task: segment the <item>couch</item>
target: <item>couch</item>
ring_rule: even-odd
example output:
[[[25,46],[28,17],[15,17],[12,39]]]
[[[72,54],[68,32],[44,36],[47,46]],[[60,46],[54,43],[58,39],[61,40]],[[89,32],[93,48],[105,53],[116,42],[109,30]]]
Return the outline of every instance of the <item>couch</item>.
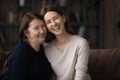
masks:
[[[120,49],[91,49],[90,54],[88,66],[88,70],[92,79],[93,80],[120,80]]]
[[[11,53],[10,51],[0,51],[0,80],[1,80],[1,78],[7,69],[7,62],[9,57]]]
[[[88,71],[92,79],[93,80],[120,80],[120,49],[91,49],[90,52],[88,67]],[[10,51],[0,51],[0,77],[2,77],[2,76],[7,69],[7,61],[10,55]]]

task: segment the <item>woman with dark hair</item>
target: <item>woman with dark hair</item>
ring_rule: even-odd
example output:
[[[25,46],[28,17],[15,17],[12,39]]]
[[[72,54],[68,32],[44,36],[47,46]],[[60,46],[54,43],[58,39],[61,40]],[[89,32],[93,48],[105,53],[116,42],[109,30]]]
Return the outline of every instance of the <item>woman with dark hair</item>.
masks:
[[[45,39],[46,35],[46,26],[43,20],[42,16],[41,16],[37,14],[28,12],[23,16],[19,30],[19,41],[20,41],[17,46],[16,46],[12,52],[12,54],[8,63],[8,69],[6,73],[3,78],[3,80],[50,80],[52,73],[52,69],[49,62],[45,56],[44,49],[42,45]]]
[[[59,8],[55,6],[49,5],[44,7],[43,7],[41,11],[41,15],[42,15],[46,24],[48,31],[47,35],[46,40],[48,43],[44,46],[45,48],[46,55],[48,59],[51,64],[56,76],[56,80],[90,80],[90,76],[87,74],[88,64],[89,52],[89,48],[87,40],[79,36],[75,35],[70,26],[68,18],[63,11]]]

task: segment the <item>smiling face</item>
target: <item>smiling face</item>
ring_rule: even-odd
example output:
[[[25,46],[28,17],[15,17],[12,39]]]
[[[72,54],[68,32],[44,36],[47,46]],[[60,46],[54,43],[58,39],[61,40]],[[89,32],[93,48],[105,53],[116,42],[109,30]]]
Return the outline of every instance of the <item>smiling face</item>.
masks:
[[[36,43],[40,43],[44,42],[46,35],[46,28],[45,24],[42,20],[38,19],[33,19],[29,24],[29,25],[28,29],[24,32],[26,36],[28,41],[31,42]]]
[[[54,11],[49,11],[44,15],[44,19],[47,27],[50,32],[56,35],[60,35],[66,32],[64,25],[64,24],[66,20],[67,19],[63,16]]]

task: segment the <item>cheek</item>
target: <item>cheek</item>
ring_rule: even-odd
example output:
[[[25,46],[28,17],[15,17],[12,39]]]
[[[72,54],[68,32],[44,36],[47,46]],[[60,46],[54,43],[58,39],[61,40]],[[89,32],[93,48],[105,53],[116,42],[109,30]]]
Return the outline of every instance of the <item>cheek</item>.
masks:
[[[43,28],[44,33],[48,32],[47,31],[47,28],[45,28],[47,27]]]
[[[32,37],[38,34],[38,31],[33,31],[30,33],[31,37]]]
[[[46,25],[48,30],[50,30],[51,26],[50,28],[50,25]]]
[[[61,19],[60,22],[62,24],[66,23],[65,22],[65,21]]]

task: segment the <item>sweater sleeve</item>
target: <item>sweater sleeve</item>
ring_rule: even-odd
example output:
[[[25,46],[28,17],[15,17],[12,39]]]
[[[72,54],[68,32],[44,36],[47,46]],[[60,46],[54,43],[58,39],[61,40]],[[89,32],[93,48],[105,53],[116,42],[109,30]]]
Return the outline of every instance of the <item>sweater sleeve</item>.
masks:
[[[20,46],[16,48],[15,49],[12,54],[13,54],[10,59],[9,66],[10,79],[8,80],[29,80],[27,76],[28,75],[27,71],[28,73],[28,67],[26,66],[30,66],[27,64],[29,63],[28,60],[28,55],[26,53],[26,49],[24,49],[24,48]]]
[[[88,62],[89,52],[89,48],[88,43],[84,38],[79,44],[77,50],[77,54],[78,54],[75,68],[75,80],[84,80],[85,77],[87,72],[88,66]]]

